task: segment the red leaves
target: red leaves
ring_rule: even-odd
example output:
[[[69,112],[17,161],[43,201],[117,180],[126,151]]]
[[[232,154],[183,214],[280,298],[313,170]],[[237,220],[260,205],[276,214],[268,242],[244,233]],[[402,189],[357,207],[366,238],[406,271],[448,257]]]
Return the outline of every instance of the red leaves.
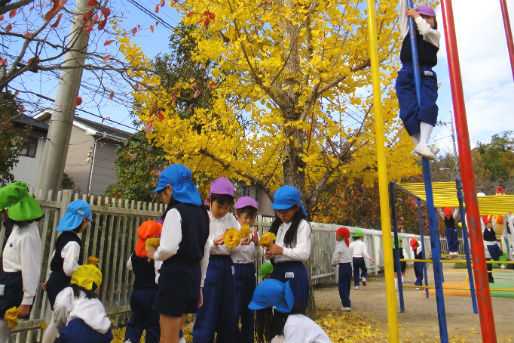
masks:
[[[7,60],[1,57],[0,58],[0,65],[2,65],[7,66],[8,64]]]
[[[158,13],[160,9],[159,5],[156,5],[154,10],[156,14],[157,13]]]
[[[107,23],[108,17],[111,13],[110,9],[106,7],[102,7],[100,10],[100,14],[102,18],[100,18],[99,14],[95,10],[95,8],[92,8],[84,14],[83,19],[85,23],[84,28],[85,31],[90,32],[93,28],[96,23],[98,25],[97,28],[100,31],[104,29]],[[94,0],[90,0],[88,4],[94,5],[95,6],[99,5],[98,1]],[[96,3],[96,5],[93,4]]]
[[[137,26],[131,29],[131,32],[134,37],[135,35],[139,29],[140,27],[140,25],[137,25]]]
[[[15,8],[13,11],[12,9],[9,13],[9,18],[12,18],[16,15],[17,11]]]
[[[160,0],[160,6],[163,7],[165,6],[165,0]]]
[[[86,23],[87,22],[93,17],[93,9],[88,10],[85,14],[84,13],[83,19]]]
[[[1,22],[4,18],[4,15],[2,15],[4,14],[0,15],[0,20]]]
[[[107,40],[106,42],[105,40],[104,46],[110,45],[110,44],[114,42],[114,40]]]
[[[140,87],[139,83],[137,83],[132,86],[134,90],[138,91]]]
[[[14,94],[14,96],[17,96],[19,94],[19,90],[16,90]]]
[[[25,38],[30,39],[32,36],[33,35],[29,32],[26,32],[24,35]]]
[[[53,5],[51,9],[46,13],[44,17],[45,21],[48,21],[52,19],[62,7],[60,7],[60,4],[58,0],[53,0]]]
[[[4,29],[6,33],[9,33],[12,29],[12,24],[8,24],[5,28],[6,29]]]
[[[162,112],[159,111],[158,115],[157,116],[160,121],[164,120],[164,114],[163,116]]]
[[[150,131],[151,129],[152,131],[154,121],[152,120],[148,122],[145,125],[144,129],[145,133]]]
[[[90,0],[87,2],[87,6],[94,7],[98,6],[99,4],[100,3],[96,0]]]
[[[174,94],[172,98],[172,104],[175,105],[176,105],[177,97],[178,96]]]
[[[215,13],[209,11],[205,11],[202,15],[202,16],[199,21],[198,19],[197,25],[203,24],[205,28],[206,27],[207,27],[211,24],[209,23],[215,19]],[[192,11],[187,14],[187,17],[191,17],[192,15],[197,14],[193,11]]]
[[[82,98],[78,96],[77,96],[75,100],[75,105],[78,106],[82,104]]]
[[[188,12],[186,16],[189,17],[190,17],[196,13],[193,11],[189,11],[191,12]]]
[[[56,28],[58,25],[62,17],[62,13],[60,13],[54,23],[52,24],[51,25],[52,28]]]
[[[150,30],[152,34],[154,31],[154,26],[152,25],[150,25]]]
[[[107,19],[111,12],[109,8],[107,7],[102,7],[101,10],[102,15]]]
[[[109,99],[112,100],[113,100],[114,96],[114,92],[112,90],[109,95]]]
[[[196,98],[200,95],[200,93],[199,89],[196,89],[195,93],[194,93],[193,97]]]
[[[207,11],[205,11],[204,14],[204,16],[207,16],[210,20],[214,20],[215,16],[215,14],[211,12]]]
[[[214,87],[216,83],[215,81],[212,81],[208,86],[208,87],[211,91]]]
[[[106,55],[103,59],[104,64],[105,63],[109,61],[111,57],[111,54]]]

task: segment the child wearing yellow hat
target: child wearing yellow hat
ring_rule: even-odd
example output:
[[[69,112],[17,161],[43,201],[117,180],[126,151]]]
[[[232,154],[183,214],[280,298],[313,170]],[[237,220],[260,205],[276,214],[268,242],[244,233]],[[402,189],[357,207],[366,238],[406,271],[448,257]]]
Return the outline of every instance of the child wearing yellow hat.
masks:
[[[151,240],[160,237],[163,225],[155,221],[144,221],[138,229],[138,239],[136,243],[134,251],[127,262],[127,268],[134,273],[135,278],[132,292],[130,300],[131,316],[126,327],[124,342],[136,343],[140,341],[143,331],[146,331],[145,343],[155,343],[159,342],[160,336],[159,314],[154,308],[154,303],[156,299],[158,290],[156,280],[155,260],[148,259],[146,246]]]
[[[68,287],[59,293],[54,304],[54,311],[59,314],[60,322],[62,323],[66,322],[66,326],[60,330],[60,335],[55,341],[55,343],[106,343],[111,342],[113,338],[110,327],[111,322],[107,316],[103,305],[98,297],[102,280],[102,273],[96,266],[90,264],[79,266],[73,274],[71,280],[71,287]]]
[[[38,285],[41,267],[41,240],[37,223],[43,215],[38,203],[29,195],[26,184],[22,182],[15,182],[0,189],[0,208],[3,223],[11,232],[4,247],[2,255],[3,271],[0,281],[0,343],[6,342],[11,330],[4,319],[5,312],[9,309],[19,306],[19,317],[24,318],[29,316]]]

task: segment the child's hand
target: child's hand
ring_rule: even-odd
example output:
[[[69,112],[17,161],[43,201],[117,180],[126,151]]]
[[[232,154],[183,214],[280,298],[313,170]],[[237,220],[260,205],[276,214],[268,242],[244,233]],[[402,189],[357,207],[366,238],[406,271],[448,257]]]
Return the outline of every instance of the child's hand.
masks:
[[[20,311],[18,317],[21,318],[27,318],[30,314],[30,305],[20,305],[19,310],[20,308]]]
[[[241,239],[240,244],[243,245],[249,245],[251,241],[251,238],[249,237],[245,237],[247,238]]]
[[[421,15],[412,8],[407,8],[406,13],[407,16],[412,18],[415,19]]]
[[[154,259],[154,256],[157,249],[152,245],[149,245],[146,247],[147,251],[147,257],[150,259]]]
[[[374,264],[375,262],[375,260],[374,259],[370,259],[370,262]]]
[[[200,288],[199,300],[198,304],[198,308],[202,307],[203,303],[203,288]]]
[[[43,291],[46,291],[46,288],[47,282],[44,282],[41,287]]]
[[[223,234],[219,236],[213,240],[214,245],[220,245],[224,244],[224,236]]]
[[[252,239],[256,247],[257,246],[259,245],[259,243],[258,228],[256,227],[255,226],[253,234]]]
[[[268,251],[269,249],[269,254],[272,255],[282,255],[283,253],[283,248],[273,243],[269,245],[266,250]]]

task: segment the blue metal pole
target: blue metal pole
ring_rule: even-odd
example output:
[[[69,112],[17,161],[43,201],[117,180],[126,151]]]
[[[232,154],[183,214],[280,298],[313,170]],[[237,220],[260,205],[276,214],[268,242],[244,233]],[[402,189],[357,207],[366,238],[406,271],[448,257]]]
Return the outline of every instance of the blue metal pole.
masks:
[[[399,252],[401,248],[399,242],[397,228],[396,198],[395,194],[396,186],[396,182],[392,181],[389,185],[390,203],[392,218],[393,233],[394,235],[393,239],[394,245],[397,249],[398,253],[393,255],[397,271],[398,288],[400,304],[400,311],[401,313],[405,312],[403,292],[402,279],[401,267],[400,256]]]
[[[456,182],[457,195],[459,203],[459,211],[461,219],[463,235],[464,247],[465,247],[466,261],[468,273],[468,278],[469,282],[472,301],[473,310],[474,314],[478,314],[478,309],[475,291],[473,274],[472,269],[470,252],[469,239],[466,221],[465,220],[465,210],[463,204],[462,181],[457,177]]]
[[[421,80],[418,53],[416,37],[416,27],[414,21],[414,19],[409,17],[408,19],[409,25],[410,38],[411,46],[412,62],[413,70],[415,85],[417,100],[419,106],[421,103]],[[412,0],[407,0],[407,6],[413,9],[413,4]]]
[[[420,232],[420,236],[422,251],[422,259],[425,260],[424,236],[424,229],[422,212],[421,207],[421,199],[417,198],[416,200],[418,216],[419,226]],[[423,272],[424,276],[425,286],[428,286],[427,265],[428,264],[424,263]],[[429,292],[428,288],[425,288],[426,296],[426,298],[429,298]]]
[[[437,223],[437,214],[434,206],[429,161],[423,157],[422,161],[423,165],[425,189],[429,223],[434,274],[434,280],[436,295],[437,306],[439,323],[440,339],[442,343],[448,343],[448,336],[447,327],[442,280],[443,274],[441,260],[439,242],[439,237]]]

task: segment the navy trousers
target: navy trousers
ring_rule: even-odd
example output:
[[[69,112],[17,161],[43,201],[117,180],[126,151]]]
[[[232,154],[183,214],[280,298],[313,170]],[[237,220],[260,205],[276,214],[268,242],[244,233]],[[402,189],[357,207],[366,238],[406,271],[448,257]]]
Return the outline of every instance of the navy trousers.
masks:
[[[159,313],[154,307],[154,305],[158,290],[157,287],[154,288],[133,289],[130,300],[131,316],[127,324],[124,341],[130,339],[131,342],[135,343],[139,342],[144,330],[146,330],[146,343],[158,343],[160,339],[160,334]]]
[[[339,293],[343,307],[351,307],[350,294],[350,289],[352,274],[352,268],[351,263],[340,263],[338,269],[338,285]]]
[[[271,278],[276,279],[284,283],[288,281],[292,290],[294,297],[294,302],[297,309],[301,312],[305,312],[307,306],[310,286],[307,271],[302,262],[298,261],[290,261],[286,262],[274,263],[274,269],[271,275]]]
[[[254,311],[249,310],[248,305],[252,299],[253,293],[256,287],[256,272],[254,263],[233,263],[234,273],[234,299],[235,327],[235,342],[240,343],[254,343]],[[241,324],[241,328],[239,328],[239,321]]]
[[[22,276],[21,272],[3,272],[3,273],[0,279],[0,287],[3,287],[3,293],[0,297],[0,318],[4,319],[5,312],[10,308],[19,306],[21,304],[23,297],[23,285]]]
[[[216,342],[234,342],[234,326],[235,320],[233,299],[234,295],[234,285],[232,271],[232,261],[229,255],[210,255],[209,263],[203,289],[203,306],[199,308],[197,312],[193,329],[193,343],[213,343],[215,331],[217,335]]]
[[[412,63],[403,65],[397,76],[396,85],[396,92],[400,109],[400,116],[405,128],[410,136],[415,135],[420,133],[420,122],[424,122],[429,124],[435,126],[438,114],[438,108],[436,101],[438,96],[437,91],[438,90],[436,73],[431,68],[425,65],[420,65],[421,81],[421,108],[417,102]]]
[[[112,341],[113,337],[110,329],[104,334],[96,331],[90,327],[81,319],[75,318],[68,323],[67,326],[60,330],[60,336],[56,339],[54,343],[109,343]]]
[[[353,257],[353,266],[354,282],[354,286],[359,286],[361,277],[363,278],[367,278],[367,270],[364,258],[362,257],[359,258]]]
[[[422,285],[423,277],[424,262],[414,262],[414,269],[416,280],[414,284],[415,285]]]
[[[459,245],[457,232],[456,228],[452,227],[447,227],[446,230],[446,235],[448,246],[449,251],[458,253],[458,249]]]

